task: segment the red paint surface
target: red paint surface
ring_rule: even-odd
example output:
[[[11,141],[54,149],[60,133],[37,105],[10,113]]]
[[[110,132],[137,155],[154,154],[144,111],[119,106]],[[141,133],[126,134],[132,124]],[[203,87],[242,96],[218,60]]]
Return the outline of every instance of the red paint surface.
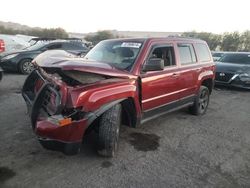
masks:
[[[92,84],[74,87],[70,87],[65,84],[55,80],[50,80],[59,85],[60,85],[63,103],[67,108],[78,107],[82,106],[85,112],[92,112],[98,109],[104,105],[116,100],[130,98],[134,100],[136,108],[137,117],[141,117],[143,111],[151,109],[180,99],[187,96],[196,95],[201,84],[204,79],[210,78],[214,79],[214,69],[215,67],[211,56],[211,62],[204,63],[198,62],[194,64],[182,66],[180,64],[178,54],[177,43],[195,43],[196,41],[182,39],[168,38],[164,38],[162,39],[147,39],[144,44],[131,72],[118,70],[107,64],[95,62],[97,63],[84,62],[79,59],[56,60],[52,58],[46,61],[40,59],[37,63],[42,67],[57,67],[63,70],[74,70],[99,74],[113,77],[109,81],[105,80]],[[68,126],[63,127],[59,127],[47,121],[41,121],[37,122],[37,128],[36,132],[40,136],[63,141],[79,141],[85,132],[86,126],[86,119],[79,122],[75,122]],[[170,44],[174,46],[175,53],[176,66],[171,67],[167,67],[162,71],[152,71],[142,74],[141,69],[150,51],[151,47],[156,44]],[[141,101],[139,96],[141,92]],[[139,84],[141,79],[141,87]]]

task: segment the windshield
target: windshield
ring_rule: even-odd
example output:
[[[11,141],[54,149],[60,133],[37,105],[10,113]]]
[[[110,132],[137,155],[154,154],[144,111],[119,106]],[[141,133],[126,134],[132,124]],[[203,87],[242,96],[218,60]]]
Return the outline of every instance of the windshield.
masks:
[[[27,50],[37,50],[43,47],[45,44],[44,42],[37,42],[39,43],[35,43],[35,44],[30,46],[24,49]]]
[[[221,57],[219,61],[222,62],[232,63],[243,64],[250,64],[250,54],[246,54],[248,53],[244,54],[225,54],[225,55]]]
[[[96,61],[100,61],[100,62],[109,64],[119,69],[130,71],[138,55],[142,45],[142,42],[137,41],[133,41],[129,40],[131,41],[104,41],[97,44],[85,57],[85,59],[93,60]]]
[[[219,53],[215,52],[217,53],[212,53],[212,56],[215,57],[222,57],[223,55],[223,53]]]

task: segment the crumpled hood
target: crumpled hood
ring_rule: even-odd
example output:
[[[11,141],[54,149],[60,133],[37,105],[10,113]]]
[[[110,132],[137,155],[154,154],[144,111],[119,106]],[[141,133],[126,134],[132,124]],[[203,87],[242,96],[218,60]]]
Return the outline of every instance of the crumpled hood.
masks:
[[[136,76],[131,74],[128,72],[117,69],[114,67],[106,63],[97,62],[95,61],[85,60],[76,56],[65,51],[59,50],[52,50],[54,51],[49,51],[41,54],[37,56],[34,60],[35,63],[39,66],[43,68],[59,68],[63,70],[71,70],[85,72],[92,73],[114,77],[123,78],[136,78]]]
[[[246,72],[250,72],[250,65],[244,64],[227,63],[225,63],[227,62],[215,62],[216,66],[216,72],[222,72],[235,73]]]

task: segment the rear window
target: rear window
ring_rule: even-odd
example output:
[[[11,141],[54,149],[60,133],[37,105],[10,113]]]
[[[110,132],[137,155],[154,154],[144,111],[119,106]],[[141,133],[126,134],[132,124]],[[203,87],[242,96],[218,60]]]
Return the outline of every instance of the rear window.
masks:
[[[210,52],[206,44],[198,43],[199,44],[195,44],[195,46],[196,52],[198,57],[201,62],[206,62],[211,60],[210,56]]]

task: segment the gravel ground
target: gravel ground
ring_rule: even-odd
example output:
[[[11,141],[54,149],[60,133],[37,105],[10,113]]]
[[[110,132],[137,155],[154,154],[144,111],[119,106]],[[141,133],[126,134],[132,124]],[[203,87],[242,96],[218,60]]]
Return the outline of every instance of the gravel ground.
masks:
[[[90,134],[84,140],[80,154],[73,156],[66,156],[59,152],[45,150],[40,145],[32,131],[29,119],[26,113],[26,107],[20,93],[20,89],[26,76],[14,74],[6,74],[0,85],[0,187],[22,187],[26,188],[47,187],[141,187],[193,187],[250,187],[250,101],[249,92],[236,90],[218,89],[214,90],[209,108],[205,116],[199,117],[189,115],[185,109],[164,116],[144,124],[141,128],[135,129],[122,126],[119,151],[117,157],[110,159],[99,157],[95,151],[95,134]]]

